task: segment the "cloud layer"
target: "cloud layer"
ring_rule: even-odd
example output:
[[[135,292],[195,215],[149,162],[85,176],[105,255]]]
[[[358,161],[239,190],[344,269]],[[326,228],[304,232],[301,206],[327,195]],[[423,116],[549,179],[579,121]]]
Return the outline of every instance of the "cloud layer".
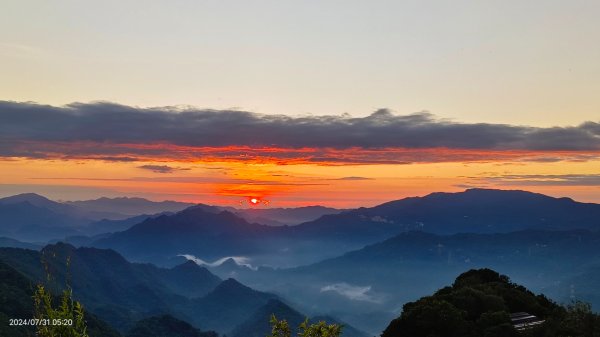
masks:
[[[351,285],[347,283],[343,282],[324,286],[319,290],[322,292],[334,292],[351,300],[360,301],[364,301],[368,302],[379,303],[380,299],[376,298],[370,294],[371,292],[371,286],[363,286],[365,287]]]
[[[137,167],[144,170],[148,170],[157,173],[170,173],[181,170],[188,170],[190,169],[185,169],[174,167],[173,167],[166,165],[142,165]]]
[[[181,160],[264,160],[284,163],[305,162],[334,164],[339,163],[395,163],[488,160],[518,158],[540,159],[551,157],[562,161],[577,152],[595,158],[600,151],[600,123],[587,121],[577,126],[545,128],[481,123],[467,124],[438,119],[427,113],[396,115],[385,109],[379,110],[367,117],[329,116],[291,117],[283,115],[262,115],[251,112],[170,107],[158,108],[140,108],[103,102],[85,104],[75,103],[60,107],[27,103],[0,101],[0,157],[58,158],[88,158],[123,161],[158,158]]]
[[[600,174],[566,174],[562,175],[504,175],[491,177],[477,178],[480,181],[508,186],[588,186],[600,186]]]
[[[220,258],[213,262],[208,262],[194,256],[195,255],[183,254],[177,255],[186,259],[192,261],[201,266],[216,267],[220,266],[229,260],[231,260],[237,265],[242,267],[246,267],[253,270],[257,270],[257,268],[251,265],[249,262],[251,259],[247,257],[239,256],[231,256]]]

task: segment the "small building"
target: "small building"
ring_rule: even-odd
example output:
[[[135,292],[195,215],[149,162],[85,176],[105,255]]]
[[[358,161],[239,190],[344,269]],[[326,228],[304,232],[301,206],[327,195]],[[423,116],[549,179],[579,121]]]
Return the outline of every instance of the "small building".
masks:
[[[529,329],[544,323],[544,320],[537,317],[537,316],[524,312],[518,312],[516,313],[511,313],[510,316],[511,321],[514,327],[517,331],[521,331]]]

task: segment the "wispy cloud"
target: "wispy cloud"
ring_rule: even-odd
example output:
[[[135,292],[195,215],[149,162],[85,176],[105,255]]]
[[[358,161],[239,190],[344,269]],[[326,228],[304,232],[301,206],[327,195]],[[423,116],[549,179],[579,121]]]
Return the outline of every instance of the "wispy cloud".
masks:
[[[150,160],[157,158],[182,160],[275,162],[280,164],[311,163],[332,165],[384,163],[397,164],[419,162],[505,160],[549,161],[597,159],[600,155],[600,123],[589,121],[576,126],[547,128],[483,123],[461,123],[439,119],[428,113],[397,115],[383,108],[366,117],[330,116],[292,117],[281,115],[263,115],[250,112],[229,110],[207,110],[174,107],[140,108],[104,102],[88,103],[75,103],[60,107],[28,103],[0,101],[0,157],[55,158],[76,158],[110,160]]]
[[[374,297],[371,293],[371,286],[354,286],[344,282],[340,283],[337,283],[325,286],[320,289],[321,292],[334,292],[351,300],[371,302],[375,303],[379,303],[381,300]]]
[[[227,261],[230,260],[234,261],[236,265],[248,268],[252,270],[257,270],[257,268],[249,263],[251,260],[250,258],[242,256],[232,256],[224,257],[212,262],[208,262],[194,256],[195,255],[183,254],[177,255],[185,258],[188,260],[190,260],[201,266],[216,267],[220,266]]]
[[[50,176],[46,177],[30,177],[29,180],[37,180],[58,181],[62,180],[85,181],[111,181],[144,182],[150,182],[192,184],[206,183],[235,185],[256,186],[326,186],[326,183],[317,183],[313,181],[272,181],[252,179],[239,179],[223,177],[185,176],[187,177],[173,176],[145,177],[115,178],[100,178],[78,177],[59,177]]]
[[[509,186],[600,186],[600,174],[567,174],[563,175],[505,175],[485,177],[479,178],[479,181]]]
[[[370,180],[374,180],[374,178],[363,177],[357,176],[347,176],[349,177],[344,177],[332,179],[328,179],[331,180],[342,180],[353,181]]]
[[[138,168],[151,171],[157,173],[172,173],[176,171],[185,170],[189,170],[189,168],[182,168],[174,167],[166,165],[141,165],[143,166],[138,166]]]

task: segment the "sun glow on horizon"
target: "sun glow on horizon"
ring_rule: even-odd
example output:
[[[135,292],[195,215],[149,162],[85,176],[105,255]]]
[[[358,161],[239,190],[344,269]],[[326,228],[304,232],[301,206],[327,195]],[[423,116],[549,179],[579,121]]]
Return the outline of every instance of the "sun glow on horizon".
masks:
[[[173,162],[114,162],[95,160],[53,160],[16,158],[2,161],[0,167],[0,195],[5,196],[28,192],[35,192],[55,200],[77,200],[124,196],[141,197],[156,201],[169,200],[237,207],[294,207],[318,205],[340,208],[367,207],[406,197],[423,196],[433,192],[458,192],[472,187],[507,189],[521,189],[559,197],[570,197],[578,201],[599,202],[600,180],[596,169],[599,163],[596,159],[585,162],[566,161],[560,162],[516,162],[508,161],[465,163],[430,163],[395,165],[351,165],[343,166],[252,164],[237,162],[206,163],[200,161],[191,163]]]
[[[247,204],[253,207],[261,206],[268,206],[270,202],[267,200],[260,197],[249,197],[247,201]]]

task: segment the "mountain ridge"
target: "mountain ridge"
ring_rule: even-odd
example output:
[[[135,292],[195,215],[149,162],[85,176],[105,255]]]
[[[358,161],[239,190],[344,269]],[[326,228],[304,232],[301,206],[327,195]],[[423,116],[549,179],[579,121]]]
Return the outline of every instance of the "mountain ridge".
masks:
[[[206,206],[196,206],[172,215],[165,215],[146,220],[126,230],[96,241],[92,244],[99,247],[115,249],[133,259],[168,265],[173,256],[184,254],[193,255],[203,260],[215,260],[228,256],[242,256],[258,259],[257,264],[287,267],[295,265],[307,264],[328,258],[378,242],[403,232],[416,230],[445,235],[465,232],[478,233],[503,233],[531,229],[549,230],[600,229],[600,204],[579,203],[566,198],[555,198],[525,191],[472,189],[455,193],[435,193],[422,197],[412,197],[389,202],[370,208],[362,208],[322,216],[318,219],[293,226],[274,227],[249,222],[230,211],[213,212],[206,210]]]

